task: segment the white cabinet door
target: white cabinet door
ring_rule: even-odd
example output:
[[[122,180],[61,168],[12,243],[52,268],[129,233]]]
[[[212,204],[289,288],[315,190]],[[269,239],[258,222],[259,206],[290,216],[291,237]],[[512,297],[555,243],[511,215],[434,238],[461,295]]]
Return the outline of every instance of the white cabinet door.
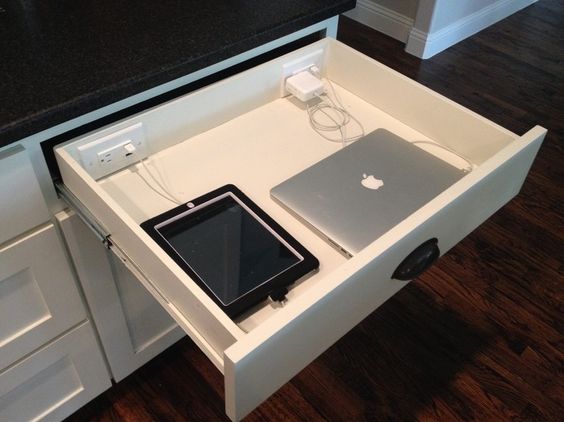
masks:
[[[59,421],[75,411],[112,385],[102,356],[89,322],[85,322],[60,338],[32,354],[8,369],[0,373],[0,421],[12,422],[43,421]]]
[[[0,249],[0,369],[4,368],[86,318],[86,312],[54,226],[50,224]]]
[[[185,335],[169,315],[112,253],[108,251],[98,239],[73,212],[61,212],[55,216],[60,224],[68,245],[87,299],[90,309],[110,366],[113,378],[119,381],[161,352]]]
[[[49,220],[50,216],[47,208],[31,163],[24,148],[20,146],[14,146],[0,152],[0,188],[0,244]]]

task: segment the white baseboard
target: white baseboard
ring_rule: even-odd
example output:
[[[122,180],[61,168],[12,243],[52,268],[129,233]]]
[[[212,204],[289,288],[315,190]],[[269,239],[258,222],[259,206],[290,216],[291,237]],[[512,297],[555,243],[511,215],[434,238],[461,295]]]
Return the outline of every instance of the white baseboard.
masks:
[[[499,0],[492,4],[482,9],[457,21],[438,31],[431,33],[424,32],[416,28],[412,28],[408,36],[406,48],[407,52],[424,59],[428,58],[440,52],[462,40],[497,22],[522,9],[536,2],[538,0]]]
[[[345,15],[365,25],[405,43],[407,41],[414,22],[413,19],[389,9],[379,5],[373,1],[367,0],[358,0],[356,8],[350,11],[345,13]]]

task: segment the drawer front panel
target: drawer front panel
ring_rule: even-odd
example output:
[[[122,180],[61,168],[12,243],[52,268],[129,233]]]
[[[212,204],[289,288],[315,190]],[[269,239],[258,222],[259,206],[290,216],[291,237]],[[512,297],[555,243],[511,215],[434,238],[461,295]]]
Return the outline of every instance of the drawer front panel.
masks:
[[[67,416],[106,389],[111,385],[103,360],[89,323],[84,323],[51,344],[41,349],[21,362],[0,374],[0,420],[4,421],[59,420]]]
[[[346,265],[339,274],[332,274],[329,280],[325,280],[326,290],[317,292],[313,297],[301,297],[286,306],[287,314],[278,315],[226,350],[224,366],[226,397],[226,412],[235,421],[245,416],[389,298],[402,288],[406,283],[391,279],[391,275],[406,256],[419,245],[431,238],[438,238],[441,252],[446,252],[517,194],[545,135],[543,128],[535,128],[526,134],[512,151],[506,150],[476,170],[475,178],[466,180],[458,186],[459,195],[446,191],[441,197],[453,196],[439,211],[433,210],[433,203],[440,202],[440,197],[407,219],[401,228],[393,229],[364,250]]]
[[[1,244],[18,235],[49,220],[50,217],[36,177],[27,153],[22,147],[19,146],[0,152],[0,178],[3,182],[0,186],[0,244]]]
[[[0,250],[0,369],[4,368],[77,323],[86,318],[85,310],[78,293],[76,285],[53,225],[51,224]]]

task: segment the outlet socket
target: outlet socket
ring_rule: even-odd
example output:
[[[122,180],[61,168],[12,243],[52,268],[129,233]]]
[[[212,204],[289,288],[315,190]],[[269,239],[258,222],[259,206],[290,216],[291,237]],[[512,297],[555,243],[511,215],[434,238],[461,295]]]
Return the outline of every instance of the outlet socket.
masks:
[[[282,70],[280,92],[280,96],[284,97],[291,94],[285,87],[286,79],[291,76],[316,65],[322,72],[324,59],[324,49],[318,49],[308,54],[291,61],[282,65]]]
[[[95,140],[76,147],[83,166],[94,179],[98,179],[108,174],[112,173],[130,165],[146,157],[147,156],[146,143],[142,123],[136,124]]]

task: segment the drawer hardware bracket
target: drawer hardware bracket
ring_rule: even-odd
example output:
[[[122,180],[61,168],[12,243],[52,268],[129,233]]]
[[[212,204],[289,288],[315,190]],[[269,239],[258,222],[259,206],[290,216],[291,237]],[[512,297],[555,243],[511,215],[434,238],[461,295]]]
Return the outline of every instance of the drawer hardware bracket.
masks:
[[[117,244],[112,240],[111,235],[96,219],[92,214],[68,188],[63,183],[55,183],[56,190],[60,196],[86,225],[97,237],[104,245],[107,249],[112,251],[117,258],[132,272],[135,277],[148,283],[166,303],[170,303],[166,297],[151,280],[148,279],[139,268]]]
[[[92,214],[69,189],[62,183],[59,182],[54,184],[58,194],[86,225],[98,238],[109,250],[111,244],[110,235],[107,230],[103,228],[103,227]]]

